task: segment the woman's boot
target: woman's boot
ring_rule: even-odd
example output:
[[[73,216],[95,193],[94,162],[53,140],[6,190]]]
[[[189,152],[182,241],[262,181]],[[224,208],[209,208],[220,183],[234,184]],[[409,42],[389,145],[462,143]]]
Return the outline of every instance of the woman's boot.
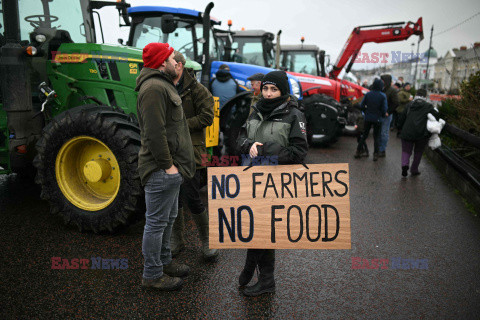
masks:
[[[242,292],[247,296],[257,296],[262,294],[271,292],[275,292],[274,268],[275,262],[275,251],[272,249],[266,249],[264,254],[260,258],[258,262],[260,273],[258,282],[254,286],[246,287]]]
[[[247,252],[246,260],[245,265],[239,277],[239,284],[240,286],[244,286],[248,284],[251,280],[253,276],[255,269],[257,265],[257,258],[258,254],[256,249],[248,249]]]

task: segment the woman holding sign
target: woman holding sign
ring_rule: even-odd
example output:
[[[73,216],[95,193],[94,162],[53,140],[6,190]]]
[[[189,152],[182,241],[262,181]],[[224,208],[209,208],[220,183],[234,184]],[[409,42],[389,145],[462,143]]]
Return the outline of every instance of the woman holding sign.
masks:
[[[251,158],[245,160],[241,165],[251,165],[254,158],[259,157],[266,159],[272,164],[299,164],[303,162],[308,150],[306,135],[306,123],[304,114],[298,108],[298,103],[289,93],[289,87],[287,75],[284,71],[273,71],[264,76],[261,86],[262,98],[253,106],[253,110],[242,129],[237,141],[240,154],[249,154]],[[265,293],[275,291],[274,269],[275,259],[275,251],[271,249],[248,249],[244,268],[239,278],[239,285],[244,286],[250,282],[257,266],[259,270],[259,279],[257,283],[244,289],[243,293],[248,296],[255,296]]]

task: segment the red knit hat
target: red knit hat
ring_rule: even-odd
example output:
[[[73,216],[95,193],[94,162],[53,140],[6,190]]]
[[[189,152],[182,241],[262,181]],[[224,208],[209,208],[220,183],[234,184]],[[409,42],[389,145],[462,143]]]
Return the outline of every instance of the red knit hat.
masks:
[[[168,59],[169,56],[174,52],[174,48],[170,47],[168,43],[150,43],[144,47],[142,56],[144,63],[144,67],[146,67],[154,69],[158,69],[163,62]]]

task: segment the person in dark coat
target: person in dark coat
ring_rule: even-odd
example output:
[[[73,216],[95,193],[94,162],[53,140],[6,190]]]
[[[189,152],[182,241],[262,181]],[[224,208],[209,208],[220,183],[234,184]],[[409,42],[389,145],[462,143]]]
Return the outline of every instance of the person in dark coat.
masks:
[[[385,94],[381,91],[383,87],[383,80],[376,78],[372,86],[372,90],[365,95],[361,103],[360,108],[365,114],[364,121],[364,131],[358,142],[357,150],[354,156],[356,158],[360,158],[366,152],[363,147],[371,129],[373,126],[374,146],[374,154],[373,159],[375,162],[378,158],[379,154],[380,133],[382,122],[382,118],[386,116],[387,110],[387,99]]]
[[[298,164],[303,162],[308,150],[308,145],[306,137],[306,122],[304,114],[298,109],[298,105],[295,99],[291,99],[289,92],[288,78],[284,71],[272,71],[263,78],[261,86],[262,97],[253,108],[254,110],[250,115],[246,123],[242,128],[238,140],[238,149],[241,154],[250,154],[250,160],[246,158],[242,165],[249,165],[251,158],[272,156],[277,157],[278,164]],[[248,296],[255,296],[265,293],[275,291],[274,269],[275,261],[275,251],[271,249],[248,249],[244,268],[239,277],[239,285],[244,286],[250,283],[257,265],[260,273],[257,284],[244,288],[243,293]]]
[[[398,119],[404,114],[403,111],[405,110],[406,106],[409,102],[413,100],[413,97],[410,92],[411,87],[409,82],[405,83],[403,87],[398,93],[399,105],[396,109],[394,115],[396,114],[397,116],[395,120],[395,125],[397,129],[397,137],[399,137],[401,132],[401,130],[398,124],[400,120]],[[401,120],[404,121],[405,119]]]
[[[210,85],[211,91],[214,97],[218,97],[220,105],[220,110],[222,110],[224,105],[228,101],[241,91],[241,90],[237,82],[233,77],[230,71],[230,67],[226,64],[221,64],[218,70],[215,74],[215,78],[211,81]],[[218,145],[213,148],[214,155],[218,156],[222,156],[222,150],[223,146],[228,146],[235,143],[235,140],[231,142],[231,133],[229,129],[227,131],[219,133],[219,141]],[[235,112],[234,108],[232,108],[229,113],[224,116],[229,119]]]
[[[185,248],[184,225],[184,215],[183,204],[187,205],[189,208],[198,231],[202,245],[202,254],[205,260],[212,260],[218,256],[218,250],[209,248],[208,212],[200,196],[200,189],[207,184],[207,169],[202,163],[202,155],[207,154],[205,143],[206,137],[206,127],[212,125],[214,118],[214,100],[212,95],[207,88],[198,82],[193,74],[193,70],[185,68],[186,60],[182,53],[175,51],[174,58],[177,63],[176,70],[177,75],[174,81],[178,93],[182,101],[182,105],[187,122],[194,151],[196,167],[195,173],[193,179],[186,179],[181,186],[180,191],[179,205],[177,217],[174,224],[171,239],[171,247],[172,257],[177,255]]]
[[[387,102],[388,108],[387,112],[386,117],[382,118],[381,122],[382,122],[380,137],[379,153],[379,157],[385,157],[386,153],[386,149],[389,137],[390,126],[393,118],[393,114],[395,110],[399,104],[398,99],[398,94],[396,89],[392,85],[392,76],[388,74],[380,76],[384,83],[384,87],[383,91],[387,98]]]
[[[413,150],[414,155],[410,170],[411,175],[414,176],[421,174],[418,169],[423,152],[428,143],[431,134],[427,129],[427,116],[429,112],[439,120],[439,113],[435,110],[433,105],[426,101],[426,89],[419,89],[416,94],[415,99],[407,105],[404,111],[399,123],[401,130],[400,138],[402,139],[402,176],[406,177],[408,174],[410,159]]]
[[[179,289],[184,281],[180,278],[189,274],[189,267],[172,260],[170,248],[170,241],[172,229],[178,210],[178,196],[183,179],[191,179],[195,172],[195,158],[187,121],[182,106],[182,102],[173,83],[176,73],[175,68],[177,63],[174,59],[174,49],[167,43],[149,43],[143,50],[143,56],[144,66],[136,80],[136,91],[138,91],[137,112],[141,138],[141,145],[138,157],[138,172],[145,191],[146,212],[142,248],[144,263],[142,282],[142,287],[169,291]]]

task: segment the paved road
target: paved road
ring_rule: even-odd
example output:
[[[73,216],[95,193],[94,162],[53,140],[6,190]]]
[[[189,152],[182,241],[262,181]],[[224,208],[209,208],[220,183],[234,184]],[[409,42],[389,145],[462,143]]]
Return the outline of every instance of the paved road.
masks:
[[[140,223],[115,236],[81,234],[64,226],[60,218],[49,214],[47,204],[40,200],[38,188],[25,186],[13,175],[0,178],[1,243],[0,272],[0,318],[123,318],[173,318],[238,319],[249,318],[310,319],[349,318],[434,319],[441,318],[480,319],[480,222],[466,210],[461,199],[447,182],[425,158],[420,167],[421,176],[402,179],[400,173],[400,142],[393,138],[386,158],[374,163],[371,159],[354,160],[352,155],[355,147],[355,138],[343,137],[332,148],[314,148],[309,151],[308,163],[350,162],[352,249],[334,251],[278,250],[276,267],[277,293],[254,298],[244,298],[238,289],[237,280],[245,255],[245,250],[224,250],[216,263],[204,264],[201,260],[197,235],[192,231],[188,236],[189,245],[179,258],[193,268],[182,291],[172,293],[144,292],[140,286],[142,266],[141,243],[143,227]],[[76,258],[103,257],[128,259],[128,268],[124,270],[53,270],[51,257]],[[389,259],[389,269],[352,269],[352,261],[355,257],[366,259]],[[427,269],[393,269],[394,258],[427,260]],[[193,230],[193,221],[187,219],[188,229]]]

